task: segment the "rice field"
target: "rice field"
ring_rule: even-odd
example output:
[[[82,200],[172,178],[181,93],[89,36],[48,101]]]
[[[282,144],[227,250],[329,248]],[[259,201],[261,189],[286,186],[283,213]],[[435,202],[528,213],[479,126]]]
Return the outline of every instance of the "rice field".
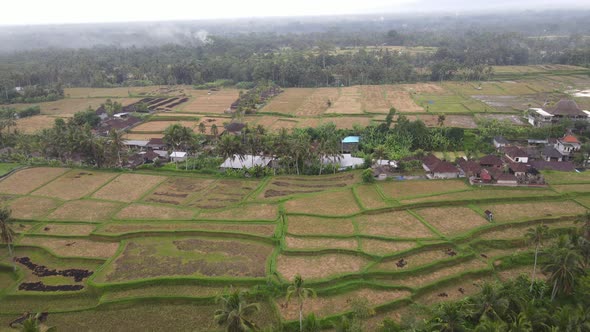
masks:
[[[225,89],[218,91],[211,91],[210,94],[206,92],[202,95],[193,96],[190,101],[179,107],[180,112],[185,113],[215,114],[223,115],[225,111],[230,108],[231,104],[237,100],[239,96],[239,91],[235,89]]]

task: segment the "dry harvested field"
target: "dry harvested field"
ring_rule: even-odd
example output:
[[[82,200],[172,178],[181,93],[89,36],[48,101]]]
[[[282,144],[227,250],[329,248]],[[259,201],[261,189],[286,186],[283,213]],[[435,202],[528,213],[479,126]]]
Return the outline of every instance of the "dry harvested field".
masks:
[[[500,239],[517,239],[522,240],[525,236],[528,229],[534,227],[530,225],[510,225],[510,227],[495,230],[487,231],[477,236],[480,238],[489,240]],[[547,222],[543,223],[550,229],[565,228],[569,228],[577,226],[573,221],[559,221],[555,222]]]
[[[95,191],[110,180],[116,176],[112,173],[101,172],[72,170],[37,190],[33,193],[34,195],[54,197],[67,200],[79,199]]]
[[[180,111],[184,113],[193,113],[216,114],[223,114],[230,106],[234,102],[239,98],[239,91],[234,89],[224,89],[219,91],[212,91],[211,94],[207,94],[194,96],[188,103],[182,104]]]
[[[189,206],[204,209],[214,209],[223,208],[237,204],[246,198],[246,196],[256,189],[259,185],[259,182],[255,180],[219,180],[209,187],[207,188],[206,192],[201,191],[189,204]]]
[[[293,198],[285,203],[285,209],[290,213],[295,213],[319,215],[333,216],[338,215],[342,216],[346,215],[350,215],[360,211],[360,209],[351,191],[349,189],[344,191],[332,192],[328,192],[300,198]]]
[[[263,192],[259,195],[258,199],[281,198],[295,194],[302,194],[318,192],[348,187],[352,184],[357,183],[359,179],[350,173],[345,175],[328,176],[324,177],[320,180],[314,177],[276,177],[266,185]]]
[[[318,116],[322,114],[327,111],[329,107],[328,102],[334,103],[338,99],[339,95],[339,90],[335,88],[318,88],[314,89],[313,93],[307,97],[301,105],[295,111],[294,115],[298,116]]]
[[[64,89],[65,95],[70,98],[93,98],[106,97],[117,98],[128,97],[131,95],[139,95],[143,96],[164,94],[161,92],[170,92],[170,90],[163,86],[147,86],[145,87],[129,87],[107,88],[68,88]],[[178,88],[177,90],[182,90],[182,88]]]
[[[408,239],[421,238],[431,238],[436,237],[436,234],[432,233],[424,224],[409,213],[405,211],[395,211],[376,214],[367,214],[354,217],[358,224],[360,234],[394,238],[404,238]]]
[[[403,251],[408,250],[416,246],[416,243],[411,241],[400,241],[380,240],[374,239],[364,238],[360,240],[362,249],[362,251],[370,254],[379,255],[391,255]]]
[[[321,119],[320,124],[334,123],[337,129],[350,129],[356,126],[364,127],[369,126],[372,120],[370,117],[358,116],[350,117],[325,117]]]
[[[333,277],[342,274],[350,274],[357,273],[369,262],[364,258],[356,255],[336,254],[325,254],[321,255],[299,256],[279,255],[277,259],[277,270],[285,280],[292,280],[296,274],[300,274],[303,279],[319,279]]]
[[[111,301],[121,299],[139,298],[146,297],[162,296],[167,297],[167,296],[186,297],[214,297],[223,295],[225,290],[224,287],[220,287],[200,285],[151,285],[147,286],[142,286],[135,288],[131,288],[110,293],[108,293],[100,299],[103,301]]]
[[[102,258],[108,258],[114,255],[119,245],[119,242],[100,242],[82,239],[68,239],[48,237],[30,236],[21,239],[18,243],[21,245],[27,245],[38,246],[46,248],[57,255],[64,257],[79,257]]]
[[[149,190],[166,179],[165,177],[148,175],[132,174],[122,174],[113,180],[93,194],[93,197],[98,199],[111,200],[125,202],[130,202],[138,200]]]
[[[205,211],[200,213],[197,217],[198,219],[207,220],[260,220],[273,221],[277,219],[278,215],[278,209],[276,205],[264,204],[250,204],[246,205],[240,205],[240,206],[222,211]]]
[[[380,185],[384,194],[393,199],[398,199],[404,197],[427,196],[448,192],[472,190],[472,188],[460,180],[424,180],[422,181],[398,181],[382,183]]]
[[[357,240],[353,238],[348,239],[338,238],[320,238],[316,237],[310,238],[295,237],[291,236],[286,236],[285,238],[286,248],[290,250],[312,250],[331,249],[335,249],[356,250],[358,246]]]
[[[66,116],[70,116],[77,112],[86,110],[90,107],[95,109],[105,102],[107,98],[95,98],[73,99],[68,98],[55,101],[38,103],[33,105],[39,105],[41,109],[41,115],[53,115],[62,117]],[[140,100],[139,98],[122,98],[116,100],[124,106],[134,103]],[[10,106],[19,109],[28,107],[32,104],[15,104]]]
[[[21,132],[27,134],[32,134],[44,129],[52,128],[54,125],[56,119],[61,118],[57,116],[47,115],[38,115],[36,116],[27,117],[16,120],[16,128]]]
[[[528,203],[506,204],[492,204],[479,206],[484,210],[489,210],[493,212],[495,222],[503,222],[525,220],[539,218],[551,218],[561,216],[571,216],[585,213],[587,209],[572,201],[565,201],[561,202],[546,202]]]
[[[539,197],[547,197],[559,195],[553,191],[544,189],[507,189],[491,188],[489,189],[475,189],[468,191],[464,191],[452,193],[420,197],[421,198],[403,199],[399,201],[403,204],[409,204],[425,202],[429,202],[461,200],[471,200],[492,199],[518,197],[528,197],[532,198]]]
[[[314,97],[315,102],[306,102],[315,93],[315,89],[307,88],[289,88],[279,95],[275,97],[258,112],[265,113],[275,113],[295,115],[315,115],[318,109],[322,110],[323,106],[327,107],[326,101],[324,101],[324,105],[321,105],[321,99],[317,100],[319,97]],[[316,106],[316,102],[320,104]]]
[[[333,102],[331,107],[325,113],[332,114],[340,114],[344,115],[349,114],[362,114],[363,112],[361,101],[362,96],[361,91],[359,86],[349,87],[339,88],[339,98]]]
[[[455,236],[469,231],[472,229],[489,224],[489,222],[484,218],[470,209],[465,207],[446,207],[442,208],[427,208],[414,211],[423,218],[428,223],[443,234],[449,236]]]
[[[52,210],[59,206],[61,203],[53,199],[48,198],[24,196],[16,199],[8,203],[12,211],[12,216],[15,218],[27,220],[37,220],[41,219],[45,216]]]
[[[124,220],[128,219],[135,220],[189,220],[193,219],[194,211],[172,207],[155,205],[139,204],[131,204],[120,211],[114,218]]]
[[[194,194],[199,193],[210,185],[215,181],[208,179],[190,178],[192,179],[177,177],[171,177],[157,187],[154,191],[144,198],[144,201],[149,202],[170,204],[179,205],[189,201]]]
[[[117,203],[89,200],[80,200],[76,201],[67,202],[58,208],[46,218],[50,220],[75,221],[84,221],[93,222],[110,220],[112,215],[120,209],[121,205]]]
[[[463,277],[452,284],[441,287],[438,287],[434,290],[426,292],[415,299],[415,302],[421,305],[432,305],[443,302],[453,301],[473,295],[480,291],[481,287],[486,281],[489,282],[493,280],[493,277]],[[441,293],[446,293],[448,296],[440,296]],[[462,292],[458,289],[461,288]]]
[[[355,231],[352,220],[345,218],[325,218],[306,216],[288,216],[288,222],[287,233],[297,235],[353,235]]]
[[[149,223],[125,222],[119,223],[115,222],[106,224],[97,229],[97,233],[104,234],[122,234],[142,232],[175,231],[200,231],[223,232],[236,232],[270,237],[275,233],[275,224],[260,224],[232,223],[222,222],[224,223],[204,222],[173,222],[155,221]]]
[[[18,171],[9,177],[4,179],[0,180],[0,193],[15,194],[26,194],[61,175],[68,171],[68,169],[60,168],[56,168],[40,167],[42,168],[26,169]]]
[[[473,258],[466,261],[455,262],[455,264],[431,271],[422,275],[405,277],[391,282],[396,285],[418,288],[451,276],[467,271],[475,271],[487,269],[488,267],[484,261],[477,258]]]
[[[378,191],[377,186],[357,186],[355,190],[360,201],[364,208],[369,209],[375,209],[387,207],[388,205],[383,199]]]
[[[83,224],[77,224],[69,223],[65,224],[51,223],[47,223],[33,233],[36,234],[59,235],[86,236],[93,232],[97,225]]]
[[[442,260],[452,259],[453,256],[450,256],[445,249],[453,249],[458,255],[460,252],[450,246],[447,248],[441,248],[429,249],[414,253],[407,254],[403,257],[407,264],[402,268],[397,266],[398,259],[393,259],[385,260],[369,269],[373,271],[400,271],[403,269],[412,269],[436,262]]]
[[[562,193],[569,192],[590,192],[590,184],[573,184],[569,185],[552,185],[551,187],[557,191]]]
[[[133,133],[150,132],[162,132],[170,126],[175,124],[179,124],[185,127],[188,127],[192,129],[197,126],[198,126],[199,122],[193,121],[150,121],[141,124],[133,128],[132,131]]]

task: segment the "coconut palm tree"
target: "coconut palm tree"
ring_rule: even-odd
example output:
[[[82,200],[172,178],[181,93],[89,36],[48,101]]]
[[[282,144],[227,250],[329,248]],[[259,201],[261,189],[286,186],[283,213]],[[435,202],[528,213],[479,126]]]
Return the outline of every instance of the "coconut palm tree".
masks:
[[[13,252],[12,245],[15,233],[13,231],[9,222],[11,219],[11,209],[4,207],[0,209],[0,238],[1,242],[7,245],[9,253],[9,256],[13,262],[14,271],[16,271],[16,266],[13,259]]]
[[[528,242],[535,245],[534,265],[531,279],[530,291],[532,291],[535,280],[537,263],[538,254],[540,246],[542,246],[544,238],[548,236],[548,228],[545,224],[541,224],[533,228],[529,228],[525,236],[526,236]]]
[[[234,332],[250,331],[258,329],[256,326],[248,317],[260,310],[259,303],[248,303],[243,292],[235,290],[218,298],[217,300],[221,305],[221,309],[216,310],[214,314],[214,320],[221,326],[225,325],[228,332]]]
[[[300,331],[303,331],[303,307],[305,299],[316,296],[316,293],[314,289],[304,287],[304,281],[302,277],[298,274],[294,277],[293,281],[287,290],[286,297],[286,302],[287,306],[292,296],[296,296],[299,307],[299,311]]]
[[[548,282],[553,285],[551,299],[554,300],[557,294],[561,293],[567,295],[572,293],[574,289],[576,279],[585,273],[581,263],[581,258],[578,252],[567,247],[559,247],[553,249],[549,254],[549,260],[543,267],[543,272],[550,273]]]
[[[509,307],[509,301],[499,290],[496,284],[486,282],[481,287],[480,293],[473,297],[473,302],[475,310],[475,315],[478,320],[490,319],[494,320],[502,318]]]
[[[456,302],[440,303],[436,308],[434,312],[434,319],[429,322],[430,327],[436,330],[441,331],[453,332],[454,331],[461,331],[465,330],[466,318],[471,315],[466,301],[456,301]]]
[[[117,156],[119,165],[120,167],[122,164],[121,155],[121,151],[126,148],[125,147],[125,143],[123,137],[124,133],[122,131],[118,131],[112,128],[109,132],[109,142],[112,148]]]

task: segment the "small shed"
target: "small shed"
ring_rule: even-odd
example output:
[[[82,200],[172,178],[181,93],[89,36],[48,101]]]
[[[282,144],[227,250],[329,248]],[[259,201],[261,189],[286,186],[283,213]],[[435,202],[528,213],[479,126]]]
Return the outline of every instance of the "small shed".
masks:
[[[358,146],[360,141],[360,137],[358,136],[348,136],[341,140],[341,149],[343,153],[350,153],[354,152],[358,150]]]
[[[493,143],[496,149],[507,146],[510,143],[502,136],[497,136],[493,138]]]
[[[187,158],[187,152],[177,151],[173,151],[170,155],[170,157],[171,161],[176,162],[181,162],[186,160]]]

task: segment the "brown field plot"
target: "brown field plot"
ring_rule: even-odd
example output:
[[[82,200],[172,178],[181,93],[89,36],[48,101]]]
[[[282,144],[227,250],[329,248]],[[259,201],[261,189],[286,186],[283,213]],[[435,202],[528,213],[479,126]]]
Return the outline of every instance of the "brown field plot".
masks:
[[[208,113],[223,114],[230,106],[234,102],[239,98],[239,91],[234,89],[224,89],[219,91],[215,91],[210,94],[195,96],[187,103],[180,107],[181,112],[188,113]]]
[[[97,233],[116,234],[123,234],[137,232],[179,231],[201,231],[224,232],[235,232],[251,234],[263,236],[270,236],[274,235],[275,229],[275,224],[255,224],[216,222],[212,223],[202,222],[172,222],[156,221],[158,222],[144,223],[129,222],[119,223],[109,223],[102,226],[97,230]]]
[[[80,200],[78,201],[71,201],[64,204],[51,213],[47,218],[50,220],[77,221],[86,221],[93,222],[110,220],[112,215],[119,209],[121,208],[121,205],[117,203],[98,201],[88,200]]]
[[[477,125],[473,116],[469,115],[446,115],[443,125],[445,127],[470,128],[477,128]],[[424,115],[411,115],[407,116],[408,119],[413,121],[420,120],[428,127],[439,127],[438,116],[436,115]]]
[[[381,262],[370,268],[370,270],[375,271],[402,271],[408,269],[413,269],[425,265],[437,262],[438,261],[452,258],[453,257],[448,255],[445,249],[441,248],[437,248],[435,249],[431,249],[409,254],[403,257],[407,263],[406,267],[401,268],[396,265],[399,259],[392,259]]]
[[[587,197],[580,197],[576,198],[576,202],[577,201],[589,209],[590,209],[590,196],[585,196]]]
[[[288,233],[298,235],[354,235],[354,227],[352,222],[350,219],[342,218],[324,218],[305,216],[288,216]]]
[[[389,255],[393,254],[410,249],[416,246],[416,243],[411,241],[390,241],[365,238],[360,240],[363,252],[376,255]]]
[[[297,256],[279,255],[277,258],[277,271],[287,280],[291,281],[296,274],[300,274],[304,280],[311,279],[325,278],[345,273],[357,273],[369,262],[364,258],[356,255],[336,254],[323,254],[325,255],[303,256]]]
[[[81,257],[104,258],[108,258],[114,255],[120,243],[100,242],[82,239],[68,239],[45,237],[29,237],[31,236],[22,238],[19,242],[20,245],[29,245],[45,247],[57,255],[65,257]]]
[[[329,249],[330,248],[340,249],[355,250],[358,248],[358,244],[355,238],[348,239],[332,238],[302,238],[298,237],[286,236],[285,241],[287,249],[298,250],[298,249],[307,250]]]
[[[68,171],[69,169],[61,168],[38,167],[40,168],[33,168],[21,170],[0,181],[0,193],[17,194],[26,194]]]
[[[132,204],[122,209],[115,217],[116,219],[147,220],[189,220],[193,218],[194,212],[190,210],[185,210],[174,207],[161,206],[141,204]]]
[[[194,200],[189,203],[190,206],[205,209],[213,209],[226,207],[240,203],[247,195],[258,187],[259,182],[255,180],[227,180],[223,179],[215,182],[212,186],[208,187],[206,192],[202,192]]]
[[[113,180],[93,194],[93,198],[126,202],[131,202],[139,199],[150,189],[161,182],[166,179],[165,177],[148,175],[134,174],[122,174]]]
[[[124,139],[131,140],[149,140],[153,138],[163,138],[164,134],[162,133],[128,133],[124,135]]]
[[[449,201],[456,200],[469,200],[490,199],[514,197],[541,197],[554,196],[559,195],[553,191],[542,189],[530,189],[526,190],[518,189],[493,189],[474,189],[469,191],[465,191],[453,193],[443,194],[418,198],[400,200],[401,203],[406,204],[425,202]]]
[[[325,113],[342,114],[361,114],[363,113],[361,101],[362,96],[359,86],[354,86],[352,87],[348,87],[340,88],[339,94],[339,98],[333,102],[331,107]]]
[[[59,206],[61,203],[53,199],[48,198],[34,197],[21,197],[11,201],[9,205],[12,211],[12,217],[25,220],[32,219],[37,219],[41,218],[49,213],[53,209]]]
[[[141,124],[133,128],[132,131],[133,133],[150,132],[163,132],[167,128],[172,125],[177,124],[193,129],[194,127],[198,126],[199,122],[195,121],[150,121]]]
[[[410,197],[426,195],[433,195],[439,193],[467,190],[471,190],[472,189],[461,180],[425,180],[423,181],[398,181],[381,183],[380,185],[384,194],[394,199],[397,199],[403,197]]]
[[[358,198],[360,199],[361,203],[365,208],[370,209],[375,209],[389,206],[384,201],[381,196],[377,191],[376,186],[370,185],[365,185],[363,186],[359,186],[355,188],[356,193]]]
[[[473,258],[468,261],[454,262],[454,264],[426,273],[419,274],[412,276],[405,276],[396,280],[391,282],[392,284],[409,287],[418,288],[451,276],[469,271],[475,271],[487,269],[488,265],[483,261],[477,258]]]
[[[97,108],[106,101],[106,98],[95,98],[73,99],[66,98],[59,100],[34,104],[40,106],[42,115],[47,115],[70,116],[77,112],[87,110],[90,106],[93,110]],[[141,100],[137,98],[121,98],[116,100],[124,106]],[[31,104],[15,104],[10,106],[20,109],[31,106]]]
[[[204,211],[199,214],[197,218],[207,220],[262,220],[273,221],[278,218],[278,208],[276,205],[266,204],[249,204],[247,205],[242,205],[235,208],[232,208],[221,211]]]
[[[417,238],[432,238],[436,236],[423,224],[417,219],[407,212],[403,211],[396,211],[377,214],[367,214],[354,217],[358,222],[358,226],[360,234],[397,238],[406,238],[410,239]]]
[[[363,288],[333,296],[320,296],[307,300],[305,310],[312,312],[318,317],[321,317],[346,311],[351,310],[352,300],[360,298],[367,299],[370,306],[376,306],[391,302],[411,295],[410,291],[400,290],[381,290],[367,288]],[[284,319],[289,320],[294,320],[299,318],[299,308],[295,299],[292,299],[288,306],[281,307],[281,314]]]
[[[303,213],[308,214],[333,216],[338,215],[348,215],[361,211],[350,189],[345,191],[333,192],[326,192],[310,196],[299,198],[295,198],[290,200],[285,203],[286,210],[290,213]]]
[[[144,278],[150,278],[168,276],[196,276],[219,277],[264,277],[266,273],[266,262],[273,248],[272,246],[247,241],[225,240],[215,240],[199,238],[178,238],[172,239],[150,238],[129,240],[121,254],[103,271],[104,275],[97,276],[104,281],[123,281]]]
[[[416,213],[422,217],[427,222],[445,235],[454,236],[468,231],[475,228],[489,224],[487,220],[467,207],[446,207],[444,208],[428,208],[416,210]]]
[[[498,239],[517,239],[521,240],[524,239],[528,229],[535,226],[529,225],[510,225],[510,227],[487,231],[478,236],[479,238],[491,240]],[[556,222],[549,222],[543,223],[550,229],[576,227],[576,224],[572,221],[558,221]]]
[[[147,86],[143,87],[127,87],[105,88],[64,88],[64,94],[70,98],[92,98],[105,97],[118,98],[127,97],[130,95],[139,95],[143,96],[156,95],[176,95],[184,93],[189,93],[193,91],[190,86]]]
[[[325,117],[321,119],[320,124],[332,123],[339,129],[351,129],[355,126],[365,127],[371,124],[372,119],[369,117],[354,116],[354,117],[351,116],[347,117]]]
[[[54,197],[66,200],[79,199],[91,193],[103,185],[108,181],[116,176],[116,174],[110,173],[97,172],[76,170],[72,170],[34,192],[35,195]]]
[[[83,224],[75,224],[67,223],[69,224],[48,223],[33,233],[38,234],[61,235],[67,235],[86,236],[93,232],[96,227],[95,225]]]
[[[320,179],[316,177],[276,177],[267,184],[264,191],[260,194],[258,198],[263,199],[279,197],[280,198],[294,194],[301,193],[312,193],[326,190],[342,188],[346,187],[359,180],[357,178],[352,172],[347,174],[340,174],[333,176],[325,176]]]
[[[377,85],[363,85],[358,88],[361,95],[361,99],[362,109],[367,112],[374,113],[383,113],[387,114],[392,106],[392,100],[386,98],[386,93],[389,92],[389,89],[385,87]],[[402,112],[401,108],[399,111]]]
[[[49,115],[38,115],[36,116],[27,117],[16,120],[16,128],[21,132],[27,134],[32,134],[44,129],[52,128],[54,126],[55,120],[60,117]]]
[[[328,108],[328,101],[333,102],[339,98],[339,92],[337,88],[316,88],[313,92],[309,97],[305,99],[301,105],[297,108],[294,114],[297,116],[318,116],[324,113]]]
[[[590,184],[572,184],[570,185],[552,185],[551,187],[557,191],[560,192],[590,192]]]
[[[275,97],[266,105],[259,112],[288,114],[295,115],[293,114],[302,115],[314,115],[322,106],[306,104],[306,100],[314,94],[315,89],[309,88],[289,88],[279,95]]]
[[[103,301],[110,301],[120,299],[148,297],[160,296],[165,297],[185,297],[189,296],[194,297],[213,297],[223,295],[226,288],[219,286],[191,285],[143,285],[133,288],[105,293],[101,299]]]
[[[547,217],[568,216],[586,213],[587,209],[572,201],[564,201],[562,202],[545,202],[529,203],[507,204],[491,204],[481,205],[480,208],[484,210],[489,210],[493,212],[495,222],[504,222]]]
[[[415,301],[421,305],[431,305],[443,302],[455,301],[475,294],[481,290],[481,285],[487,281],[491,281],[492,277],[487,276],[485,277],[464,277],[451,284],[431,290],[417,297]],[[445,292],[447,296],[442,297],[438,295]],[[462,288],[463,292],[459,291],[459,288]]]
[[[193,194],[200,192],[212,184],[215,180],[209,179],[174,177],[170,177],[156,188],[153,192],[144,198],[143,201],[178,205],[183,204],[191,198]]]

